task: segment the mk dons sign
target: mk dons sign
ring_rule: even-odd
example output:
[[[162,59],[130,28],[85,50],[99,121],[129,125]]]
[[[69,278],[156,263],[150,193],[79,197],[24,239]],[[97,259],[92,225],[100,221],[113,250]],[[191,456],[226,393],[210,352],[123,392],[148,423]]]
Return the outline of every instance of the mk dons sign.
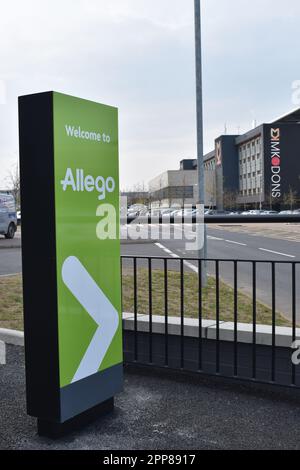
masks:
[[[280,128],[271,128],[271,136],[270,134],[271,142],[271,193],[273,198],[281,198],[282,194],[281,185],[281,161],[282,157],[281,152],[281,133]]]

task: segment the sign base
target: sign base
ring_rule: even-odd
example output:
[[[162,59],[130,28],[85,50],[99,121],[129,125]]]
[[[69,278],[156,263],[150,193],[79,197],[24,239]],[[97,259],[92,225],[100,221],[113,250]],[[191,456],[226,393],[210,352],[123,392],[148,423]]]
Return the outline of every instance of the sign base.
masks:
[[[114,411],[114,398],[112,398],[83,413],[63,423],[52,422],[40,419],[37,420],[38,434],[39,436],[54,439],[58,439],[62,437],[75,431],[79,430],[83,427],[90,424],[105,415]]]

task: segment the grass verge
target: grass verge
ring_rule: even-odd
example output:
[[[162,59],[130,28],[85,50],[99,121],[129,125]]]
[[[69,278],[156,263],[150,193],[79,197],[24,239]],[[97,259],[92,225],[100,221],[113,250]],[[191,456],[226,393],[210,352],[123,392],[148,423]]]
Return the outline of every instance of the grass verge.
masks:
[[[184,277],[184,310],[186,318],[198,318],[198,274],[185,272]],[[180,316],[181,308],[180,273],[175,271],[168,271],[168,312],[169,316]],[[160,270],[153,270],[152,275],[152,310],[154,315],[164,315],[165,310],[164,287],[164,273]],[[219,301],[220,320],[230,322],[234,321],[234,289],[220,280]],[[149,314],[149,287],[148,270],[140,267],[137,271],[137,311],[141,314]],[[202,313],[203,319],[216,319],[216,283],[214,277],[209,277],[207,285],[202,292]],[[133,278],[132,270],[124,267],[123,272],[123,311],[130,312],[134,312],[134,301]],[[253,319],[253,306],[252,299],[243,293],[238,292],[238,322],[243,323],[252,323]],[[256,310],[257,324],[272,325],[272,312],[270,308],[256,301]],[[279,313],[276,314],[276,322],[277,326],[291,326],[291,323]]]
[[[22,279],[20,275],[10,277],[0,278],[0,328],[6,328],[18,330],[23,330],[23,311],[22,288]],[[198,318],[198,278],[197,274],[186,272],[184,276],[184,313],[186,318]],[[180,273],[175,271],[168,271],[168,316],[180,316],[181,310]],[[164,273],[159,270],[152,270],[152,309],[154,315],[164,315],[165,309],[164,284]],[[137,272],[137,287],[138,293],[137,300],[138,314],[149,314],[149,285],[148,270],[140,267]],[[220,290],[219,305],[221,321],[234,321],[234,292],[232,288],[220,281]],[[202,292],[202,311],[203,319],[216,319],[216,287],[214,278],[209,277],[207,285]],[[122,292],[123,296],[123,311],[134,312],[134,295],[132,270],[125,268],[123,272]],[[243,323],[252,323],[253,307],[251,298],[242,293],[238,293],[238,322]],[[257,301],[256,305],[257,315],[257,324],[263,324],[268,325],[272,324],[272,313],[271,309]],[[276,321],[277,326],[291,326],[290,322],[277,312]]]
[[[19,330],[23,330],[23,308],[22,285],[22,279],[20,275],[10,277],[0,278],[0,328]]]

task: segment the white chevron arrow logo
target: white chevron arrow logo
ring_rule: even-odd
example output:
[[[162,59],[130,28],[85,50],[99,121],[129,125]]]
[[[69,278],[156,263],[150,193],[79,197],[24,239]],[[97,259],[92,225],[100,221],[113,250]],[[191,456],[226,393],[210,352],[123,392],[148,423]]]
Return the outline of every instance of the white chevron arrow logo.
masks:
[[[79,260],[75,257],[70,257],[65,260],[62,269],[62,277],[63,281],[73,295],[96,323],[98,327],[92,339],[72,380],[72,384],[98,372],[107,351],[116,333],[119,326],[119,315],[117,311]]]

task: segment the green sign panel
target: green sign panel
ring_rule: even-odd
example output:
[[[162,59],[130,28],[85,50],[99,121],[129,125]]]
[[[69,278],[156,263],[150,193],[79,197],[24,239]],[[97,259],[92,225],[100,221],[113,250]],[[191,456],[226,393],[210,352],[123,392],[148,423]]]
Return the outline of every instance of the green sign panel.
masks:
[[[52,92],[28,96],[20,98],[20,161],[22,184],[22,214],[25,327],[28,407],[29,413],[45,421],[64,422],[112,398],[122,387],[122,331],[120,277],[119,204],[118,147],[118,112],[116,108]],[[34,374],[40,374],[44,357],[46,366],[41,375],[48,385],[52,376],[51,388],[54,398],[50,407],[46,404],[50,393]],[[37,222],[38,215],[40,242],[32,238],[32,225]],[[110,213],[110,226],[103,231],[103,219]],[[36,282],[31,279],[33,269],[41,273]],[[55,418],[50,419],[49,408],[54,412]],[[33,401],[38,393],[38,404]],[[31,299],[37,295],[40,302]],[[31,183],[34,175],[36,184]]]
[[[54,157],[55,179],[56,231],[58,295],[59,352],[60,362],[60,383],[61,387],[122,362],[120,286],[120,248],[118,240],[100,240],[97,236],[97,225],[100,220],[97,214],[98,207],[103,203],[112,205],[119,215],[118,140],[118,117],[116,109],[54,93]]]

